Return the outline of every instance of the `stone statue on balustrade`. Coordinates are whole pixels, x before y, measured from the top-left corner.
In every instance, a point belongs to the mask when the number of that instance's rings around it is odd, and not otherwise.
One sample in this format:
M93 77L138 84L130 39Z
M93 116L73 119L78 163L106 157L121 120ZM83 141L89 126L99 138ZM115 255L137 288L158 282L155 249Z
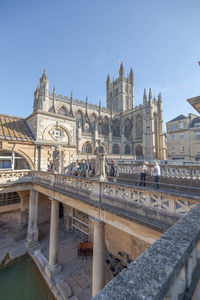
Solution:
M95 166L95 176L101 181L105 181L106 179L106 172L105 167L106 161L105 156L106 158L106 150L104 145L102 144L100 140L97 140L98 145L97 146L95 150L96 157Z
M58 147L56 147L54 152L53 155L53 168L55 173L61 173L61 155L60 151Z

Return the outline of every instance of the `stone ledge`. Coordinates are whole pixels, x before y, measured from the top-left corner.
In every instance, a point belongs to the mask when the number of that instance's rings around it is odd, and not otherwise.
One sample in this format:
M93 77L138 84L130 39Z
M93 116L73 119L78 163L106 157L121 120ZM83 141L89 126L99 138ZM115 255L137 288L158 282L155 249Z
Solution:
M158 240L133 262L127 269L122 271L119 275L109 282L93 299L96 300L116 300L114 299L122 300L127 299L142 300L146 299L151 300L157 300L164 299L165 296L174 282L195 247L200 239L200 205L198 205L189 213L181 219L172 227Z

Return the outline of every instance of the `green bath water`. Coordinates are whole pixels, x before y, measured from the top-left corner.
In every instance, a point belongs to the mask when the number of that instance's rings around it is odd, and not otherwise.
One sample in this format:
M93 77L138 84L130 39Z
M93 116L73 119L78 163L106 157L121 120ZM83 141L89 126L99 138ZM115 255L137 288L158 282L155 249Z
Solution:
M55 300L49 289L36 266L30 257L26 256L10 266L0 269L0 299L3 300Z

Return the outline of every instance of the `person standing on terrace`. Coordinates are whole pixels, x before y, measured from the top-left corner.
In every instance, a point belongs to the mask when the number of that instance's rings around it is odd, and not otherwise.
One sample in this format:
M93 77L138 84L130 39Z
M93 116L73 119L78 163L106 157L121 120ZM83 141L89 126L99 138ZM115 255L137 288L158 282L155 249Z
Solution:
M160 185L159 187L159 178L161 173L160 171L160 167L158 163L159 162L155 162L155 164L152 171L153 172L154 180L154 188L155 188L159 189Z
M148 170L146 163L147 162L143 162L140 168L140 186L144 185L143 186L145 187L146 183L146 177Z

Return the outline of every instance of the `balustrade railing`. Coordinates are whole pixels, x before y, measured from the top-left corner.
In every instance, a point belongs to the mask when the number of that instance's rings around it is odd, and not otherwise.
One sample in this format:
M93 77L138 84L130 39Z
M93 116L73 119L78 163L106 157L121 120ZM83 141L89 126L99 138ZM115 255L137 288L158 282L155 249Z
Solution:
M174 178L191 179L196 180L200 180L200 165L196 166L184 166L172 165L174 166L166 165L160 165L161 169L161 176L163 177ZM118 170L119 174L139 174L140 172L140 165L128 164L124 164L126 163L122 164L118 164ZM151 173L151 169L153 168L153 165L148 165L149 169L149 173Z
M48 173L48 172L24 170L22 171L4 172L0 172L0 184L9 184L15 182L30 182L31 180L36 183L49 187L51 189L58 189L67 192L73 193L74 195L85 196L89 199L97 202L101 200L101 205L108 204L110 205L124 204L124 206L142 206L155 211L179 215L183 215L187 213L200 202L199 194L192 196L188 194L164 190L161 191L150 188L146 189L135 186L124 185L124 184L106 181L107 182L100 182L94 179L80 178L67 175Z
M91 179L79 178L67 175L55 174L38 171L34 171L34 179L41 184L49 184L50 186L54 186L54 188L61 188L66 191L72 191L75 193L83 192L88 194L88 196L92 199L98 195L101 199L101 204L108 203L108 199L112 204L112 200L122 203L130 205L141 205L145 207L159 211L180 215L183 215L187 213L195 206L199 203L200 199L198 195L192 197L188 195L175 193L171 192L169 193L162 191L151 189L144 189L137 187L133 187L117 183L101 182L96 181Z
M31 181L32 179L32 171L30 170L20 170L18 171L0 171L0 184L7 184L12 182L21 181L19 182L25 181L23 182Z

